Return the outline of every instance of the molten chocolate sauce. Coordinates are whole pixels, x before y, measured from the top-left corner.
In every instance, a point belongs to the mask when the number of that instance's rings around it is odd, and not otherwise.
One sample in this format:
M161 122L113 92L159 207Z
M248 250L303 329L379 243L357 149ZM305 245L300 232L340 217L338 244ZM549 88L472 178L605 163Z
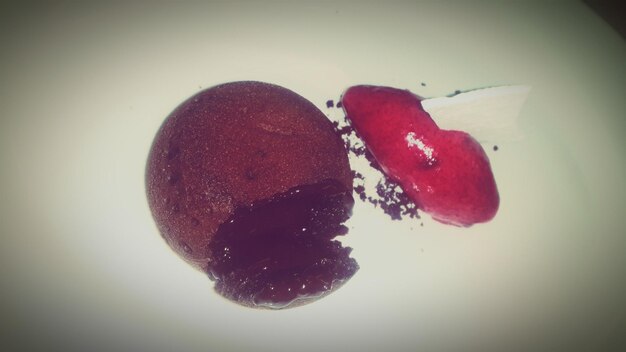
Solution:
M354 201L349 190L336 180L327 180L317 184L300 186L248 207L239 207L228 221L221 225L209 247L213 260L208 269L209 276L216 281L215 289L226 298L246 305L273 308L283 308L302 300L312 299L321 296L347 281L359 269L356 261L349 257L352 248L344 248L334 237L347 233L347 228L341 224L350 217Z

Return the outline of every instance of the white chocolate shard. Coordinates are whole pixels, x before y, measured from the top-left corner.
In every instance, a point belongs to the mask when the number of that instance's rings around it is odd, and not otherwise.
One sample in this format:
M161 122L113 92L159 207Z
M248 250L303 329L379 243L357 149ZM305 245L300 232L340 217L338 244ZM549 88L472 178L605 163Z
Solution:
M448 130L459 130L469 133L481 143L489 143L519 140L523 138L523 131L519 128L518 120L522 108L531 90L531 86L518 85L516 86L505 86L479 89L465 92L449 97L440 97L422 100L422 105L435 121L440 128Z

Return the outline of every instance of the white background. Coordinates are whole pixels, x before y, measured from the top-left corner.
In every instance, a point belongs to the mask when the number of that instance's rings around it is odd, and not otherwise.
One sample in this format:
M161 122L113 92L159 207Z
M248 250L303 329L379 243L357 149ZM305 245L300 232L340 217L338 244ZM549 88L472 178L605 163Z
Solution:
M355 351L506 350L608 350L616 348L625 325L625 223L626 181L625 132L626 45L623 39L580 2L457 2L401 4L348 3L224 3L29 5L0 8L0 207L1 341L6 350L289 351L351 350ZM233 80L261 80L285 86L309 99L326 113L325 100L338 98L348 86L361 83L391 85L431 97L487 86L524 83L534 87L520 118L527 137L519 142L501 143L496 153L486 144L500 191L502 208L494 221L467 229L450 228L428 220L393 222L364 204L356 205L347 242L362 270L341 290L314 304L286 311L256 311L228 303L212 291L211 281L178 258L160 238L147 207L143 182L145 162L152 138L164 118L183 100L203 88Z

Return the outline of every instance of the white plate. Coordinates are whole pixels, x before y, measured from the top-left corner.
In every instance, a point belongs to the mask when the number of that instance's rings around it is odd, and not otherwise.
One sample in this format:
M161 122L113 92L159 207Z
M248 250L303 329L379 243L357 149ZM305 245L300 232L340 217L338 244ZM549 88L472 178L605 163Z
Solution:
M145 5L49 6L1 10L2 38L0 101L1 205L2 343L14 349L197 351L299 351L344 350L362 351L495 350L580 349L605 350L617 343L624 321L626 161L624 99L626 46L621 38L582 4L483 3L325 4L263 4ZM520 116L525 140L499 143L497 153L486 144L501 195L501 210L494 221L464 230L429 221L393 222L364 204L356 205L347 242L362 269L343 289L314 304L286 311L256 311L229 303L213 292L210 280L184 263L162 241L151 218L144 194L144 167L151 140L162 121L175 106L200 89L233 80L260 80L282 85L300 93L328 113L325 100L338 98L349 85L364 83L408 88L423 96L441 96L460 90L509 84L528 84L534 88Z

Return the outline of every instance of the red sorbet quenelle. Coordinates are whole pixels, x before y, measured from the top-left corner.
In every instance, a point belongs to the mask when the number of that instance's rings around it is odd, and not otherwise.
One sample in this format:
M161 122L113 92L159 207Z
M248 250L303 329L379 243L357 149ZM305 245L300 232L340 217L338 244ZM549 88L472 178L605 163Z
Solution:
M421 103L423 99L407 90L385 87L361 85L349 88L343 95L342 102L345 111L352 125L387 176L399 184L404 191L416 204L423 211L430 214L434 219L443 223L466 227L491 220L495 215L499 206L499 197L497 188L487 155L479 143L471 136L465 132L440 129L430 116L423 108Z

